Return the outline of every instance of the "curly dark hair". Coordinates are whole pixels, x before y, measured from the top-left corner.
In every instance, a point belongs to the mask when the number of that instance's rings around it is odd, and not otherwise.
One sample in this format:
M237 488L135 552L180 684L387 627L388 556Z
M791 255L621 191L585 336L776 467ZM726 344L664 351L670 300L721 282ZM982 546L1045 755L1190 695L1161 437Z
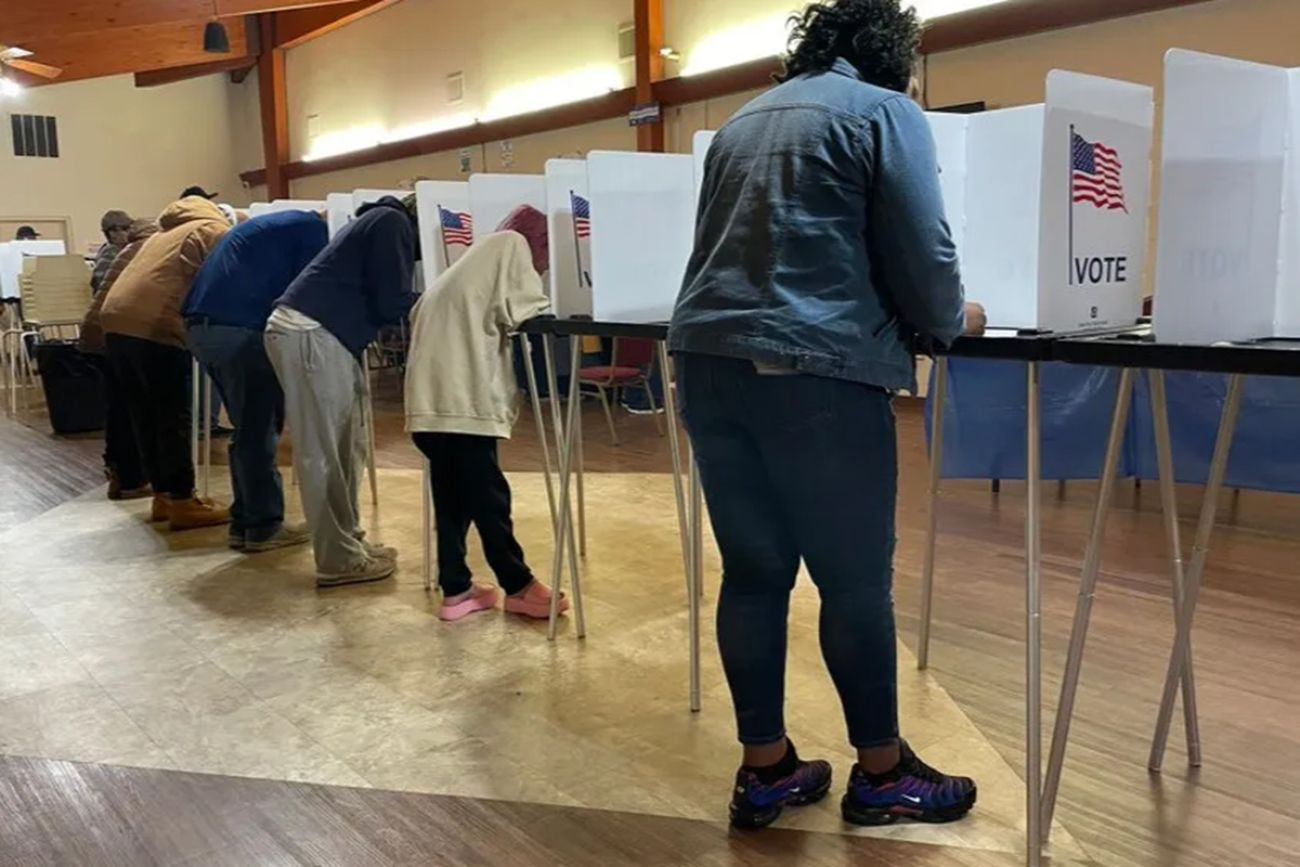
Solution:
M792 27L788 51L784 59L784 71L776 80L787 81L802 74L826 72L840 56L857 68L866 82L895 91L906 92L914 71L922 32L919 16L911 5L903 6L903 0L822 0L811 4L790 19Z

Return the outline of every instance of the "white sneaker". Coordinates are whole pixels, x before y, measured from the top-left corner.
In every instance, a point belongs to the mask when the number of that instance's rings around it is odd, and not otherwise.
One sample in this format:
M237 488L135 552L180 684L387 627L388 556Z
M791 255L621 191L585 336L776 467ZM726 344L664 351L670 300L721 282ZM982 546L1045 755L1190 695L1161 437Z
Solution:
M245 540L244 549L249 553L260 553L301 544L308 542L312 538L306 523L295 525L283 525L268 539L261 541Z
M356 564L341 572L333 573L318 573L316 582L317 588L332 588L347 585L376 582L390 577L396 569L396 561L390 558L368 557L367 559Z
M396 561L398 554L398 550L394 547L369 542L362 539L362 544L369 556L373 558L387 559Z

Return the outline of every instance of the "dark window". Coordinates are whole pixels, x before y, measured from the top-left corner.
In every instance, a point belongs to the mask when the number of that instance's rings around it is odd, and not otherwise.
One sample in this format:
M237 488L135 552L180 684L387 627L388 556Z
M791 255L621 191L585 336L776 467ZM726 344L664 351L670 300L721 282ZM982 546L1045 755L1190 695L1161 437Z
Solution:
M56 118L50 116L24 115L13 114L11 118L11 127L13 139L13 151L15 156L55 158L59 156Z

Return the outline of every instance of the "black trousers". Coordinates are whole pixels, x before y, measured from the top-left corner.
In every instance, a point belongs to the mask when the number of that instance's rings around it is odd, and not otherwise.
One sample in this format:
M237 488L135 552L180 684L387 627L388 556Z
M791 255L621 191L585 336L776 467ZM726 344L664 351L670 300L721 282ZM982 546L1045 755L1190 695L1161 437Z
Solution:
M140 488L148 481L144 468L138 443L131 418L128 400L113 366L106 355L95 355L95 363L101 374L105 404L105 451L103 456L106 469L116 476L122 488L128 490Z
M187 350L147 340L116 334L107 334L106 339L109 358L126 401L146 473L155 492L178 500L193 497L195 476L190 443L191 411L191 394L189 382L191 359Z
M472 573L466 560L466 539L471 522L477 528L487 560L504 591L509 595L521 592L533 581L533 575L525 562L524 553L514 535L511 514L511 490L498 464L497 438L471 435L415 432L412 439L430 463L432 495L436 519L439 583L446 597L468 592L472 584Z

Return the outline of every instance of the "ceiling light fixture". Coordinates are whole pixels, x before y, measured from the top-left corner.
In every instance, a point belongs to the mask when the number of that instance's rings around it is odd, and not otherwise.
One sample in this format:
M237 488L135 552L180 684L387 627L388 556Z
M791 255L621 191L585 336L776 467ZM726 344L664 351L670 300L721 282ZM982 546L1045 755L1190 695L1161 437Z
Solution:
M19 83L0 72L0 97L11 97L16 98L22 94L23 88Z
M203 51L209 53L226 54L231 52L228 30L218 17L217 0L212 0L213 10L213 19L205 25L203 37Z

